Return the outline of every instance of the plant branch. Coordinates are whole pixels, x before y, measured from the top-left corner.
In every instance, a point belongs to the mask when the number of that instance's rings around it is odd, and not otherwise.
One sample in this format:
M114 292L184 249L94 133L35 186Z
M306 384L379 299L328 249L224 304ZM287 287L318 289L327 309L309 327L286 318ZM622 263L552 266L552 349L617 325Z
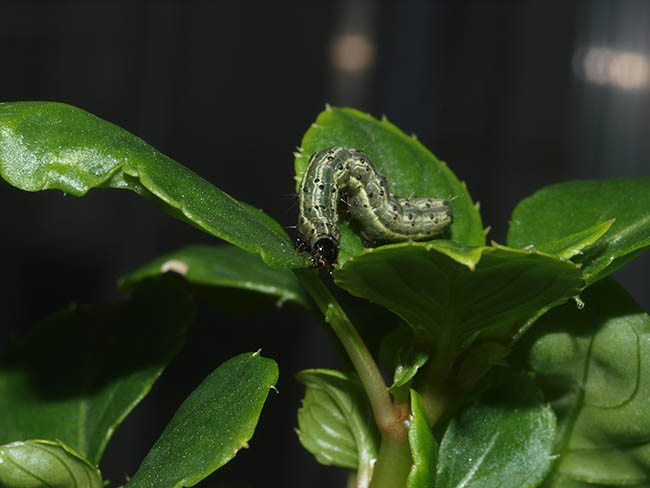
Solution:
M393 405L384 380L374 359L352 323L319 277L317 271L313 269L296 269L294 272L323 314L344 347L362 383L370 402L376 422L382 436L397 440L407 436L407 428L401 413L403 409L397 405Z
M383 436L379 453L369 488L393 488L404 487L410 470L413 463L410 452L408 437L397 439L391 439Z

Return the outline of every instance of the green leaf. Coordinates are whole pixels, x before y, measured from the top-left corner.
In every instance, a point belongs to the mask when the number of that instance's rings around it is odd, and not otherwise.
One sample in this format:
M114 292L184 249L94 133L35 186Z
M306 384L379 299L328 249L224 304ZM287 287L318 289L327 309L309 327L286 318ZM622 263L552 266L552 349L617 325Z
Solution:
M149 390L166 365L179 350L185 339L186 332L194 313L194 307L178 280L168 279L144 283L129 301L113 305L73 307L58 313L43 321L22 340L9 346L0 358L0 443L37 438L60 439L94 463L98 463L106 445L114 430Z
M594 243L608 231L611 226L615 221L615 219L611 219L565 237L555 240L543 243L537 248L538 251L555 255L561 258L568 259L572 258L577 255L582 253L582 249Z
M551 241L561 240L571 235L614 219L615 221L603 237L585 247L573 261L582 265L585 281L591 283L611 273L650 247L650 178L592 181L576 181L557 184L543 188L519 204L513 214L508 235L508 244L513 247L535 246L540 249Z
M573 263L547 255L511 249L501 246L474 248L467 248L448 241L433 241L429 243L403 243L384 246L367 252L350 260L333 273L336 283L354 295L361 296L389 309L405 320L413 329L416 336L432 345L435 351L431 357L444 366L455 357L457 348L481 334L482 338L510 338L519 323L546 305L557 303L578 294L583 285L579 271Z
M427 417L421 397L415 390L410 390L411 400L411 410L409 431L408 435L413 465L410 471L407 482L407 488L433 488L435 485L435 467L437 455L437 445L427 421Z
M395 397L398 402L402 402L406 400L408 396L411 383L418 371L429 360L429 352L423 345L417 342L412 331L402 326L386 336L381 346L380 357L382 364L392 372L393 382L388 391Z
M32 440L23 442L13 442L0 447L0 485L4 488L66 488L71 487L100 488L104 486L99 470L80 455L62 443L43 440Z
M232 459L240 449L247 448L269 391L277 381L278 369L275 361L261 357L257 352L241 354L225 362L210 374L185 400L145 458L134 476L126 486L130 488L146 487L175 488L192 486Z
M307 167L309 157L317 151L336 145L362 149L372 161L378 172L389 179L391 191L402 197L414 195L420 197L432 196L449 199L454 218L449 234L451 239L470 245L484 245L485 235L478 210L471 200L466 188L444 163L440 161L415 138L407 135L384 118L380 121L355 109L328 107L318 117L316 121L306 133L302 141L301 152L295 160L296 176L298 184ZM357 255L362 248L360 238L347 232L346 223L341 223L342 237L339 263L343 264L347 257Z
M180 274L189 282L197 286L203 296L207 295L209 301L218 305L218 310L223 311L237 308L249 310L262 295L271 297L280 305L287 301L295 303L309 309L312 305L311 300L291 271L270 268L256 255L231 246L192 245L159 257L120 280L120 287L129 288L146 278L170 271ZM225 287L239 290L240 294L230 293L223 293Z
M557 414L560 430L559 450L560 458L555 467L554 477L544 486L553 487L567 486L566 479L594 483L588 486L650 484L650 373L646 367L650 362L650 317L642 311L631 296L612 279L606 279L588 288L582 296L585 304L583 310L570 303L551 311L539 320L522 344L523 353Z
M356 377L332 370L320 369L316 370L304 370L296 374L296 378L307 387L302 407L298 412L298 434L300 442L322 464L357 469L357 486L367 486L372 476L372 468L377 457L379 446L379 432L375 425L371 408L362 386Z
M547 475L552 463L552 452L555 435L555 418L550 407L542 403L539 391L531 378L523 376L511 380L507 383L487 392L478 402L465 408L450 423L440 445L436 488L460 487L467 488L524 488L538 486Z
M92 188L101 187L124 188L132 190L151 199L173 216L190 223L202 230L248 251L260 254L269 265L280 268L308 266L308 260L299 256L289 238L280 225L261 211L236 200L196 174L172 160L129 132L78 108L60 103L46 102L14 102L0 104L0 176L13 186L29 191L56 189L75 196L83 196Z

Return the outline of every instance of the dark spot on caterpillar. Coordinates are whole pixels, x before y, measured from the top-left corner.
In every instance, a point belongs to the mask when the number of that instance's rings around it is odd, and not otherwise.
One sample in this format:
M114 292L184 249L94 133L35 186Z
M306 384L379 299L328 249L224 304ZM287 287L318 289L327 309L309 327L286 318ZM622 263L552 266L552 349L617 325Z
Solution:
M431 206L429 202L428 202L424 205L428 208L431 208Z
M430 219L434 219L434 214L430 214L429 218L430 216Z
M368 198L372 199L373 197L374 199L374 194L375 193L371 192L368 194Z
M329 156L326 158L330 161L331 161L335 158L333 156Z
M409 220L413 220L414 217L413 214L408 214L408 218Z
M332 188L332 193L336 193L337 192L337 188Z
M410 203L407 201L405 201L404 206L408 208L409 206L410 208Z
M381 191L379 192L380 196L384 196L384 191L383 190L379 190Z
M437 218L435 218L434 221L434 223L439 223L439 219Z
M314 181L314 183L319 183L320 179L321 178L315 178Z
M369 166L365 166L366 171L369 172L370 171L370 167Z
M398 209L397 205L393 205L392 208L393 211L398 211Z
M363 204L363 208L367 208L369 206L367 204Z
M338 170L343 170L344 166L343 168L343 164L340 163L338 166Z
M323 190L325 186L323 185L325 184L320 184L319 187L320 190Z
M449 204L450 203L446 200L442 200L444 201L442 202L444 206L448 206Z

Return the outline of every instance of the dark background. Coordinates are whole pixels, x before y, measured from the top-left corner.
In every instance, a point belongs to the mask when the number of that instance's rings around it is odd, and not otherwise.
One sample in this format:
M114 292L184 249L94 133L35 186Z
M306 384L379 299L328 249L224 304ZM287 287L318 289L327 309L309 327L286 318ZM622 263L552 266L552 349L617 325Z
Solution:
M292 152L325 104L354 106L379 117L383 114L408 133L413 133L465 181L474 199L480 201L484 224L493 227L488 237L504 244L509 216L516 203L542 186L567 179L648 176L650 167L649 121L650 1L519 1L515 2L339 1L126 1L0 2L0 100L54 100L73 104L128 129L238 199L260 207L284 225L293 225L296 216ZM118 299L115 280L153 257L189 243L213 243L214 239L161 213L147 201L128 192L94 190L81 200L57 192L29 194L0 185L2 276L1 345L49 313L74 301L88 303ZM248 320L233 320L202 310L186 347L109 443L102 466L105 477L117 481L132 473L184 397L217 365L237 353L259 349L280 364L279 396L271 393L251 445L211 478L211 484L233 482L262 486L343 486L343 472L319 465L300 447L293 429L302 391L291 374L304 367L337 367L331 347L317 324L305 314L287 306ZM616 275L646 309L650 309L648 254Z

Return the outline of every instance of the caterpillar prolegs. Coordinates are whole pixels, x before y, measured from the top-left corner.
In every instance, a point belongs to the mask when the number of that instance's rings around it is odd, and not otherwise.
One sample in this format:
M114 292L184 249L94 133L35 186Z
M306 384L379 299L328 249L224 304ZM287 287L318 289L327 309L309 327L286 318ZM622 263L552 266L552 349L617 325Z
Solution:
M389 192L386 178L377 173L369 159L361 150L337 146L333 146L311 156L299 188L299 211L297 247L302 251L310 251L314 267L324 267L332 265L337 259L339 248L339 202L343 199L347 202L350 214L359 224L362 237L367 241L377 241L394 242L429 239L443 232L453 220L448 201L438 198L400 198Z

